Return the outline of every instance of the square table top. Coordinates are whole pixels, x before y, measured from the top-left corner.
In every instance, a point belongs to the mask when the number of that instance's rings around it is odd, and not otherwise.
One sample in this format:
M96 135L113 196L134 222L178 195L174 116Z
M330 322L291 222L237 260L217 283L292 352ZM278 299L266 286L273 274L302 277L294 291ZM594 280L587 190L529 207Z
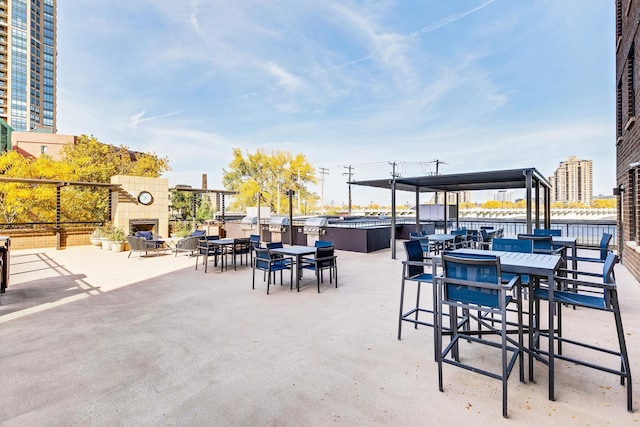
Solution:
M315 254L317 248L314 246L308 246L294 245L292 246L288 246L280 248L276 248L270 249L270 252L283 254L288 255L300 255Z

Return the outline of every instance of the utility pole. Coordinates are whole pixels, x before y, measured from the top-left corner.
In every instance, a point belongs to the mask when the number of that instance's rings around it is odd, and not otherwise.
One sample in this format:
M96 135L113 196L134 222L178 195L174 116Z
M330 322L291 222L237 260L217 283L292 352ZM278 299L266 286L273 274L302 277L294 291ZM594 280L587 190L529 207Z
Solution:
M439 175L439 166L440 164L444 164L446 165L448 164L444 162L439 160L440 159L436 159L431 162L428 163L435 163L436 165L436 170L435 175ZM435 201L436 207L438 204L438 194L436 191L436 196ZM445 201L445 210L446 208L446 199Z
M301 215L301 192L300 175L300 171L298 168L297 175L298 190L297 207L298 215Z
M324 209L324 191L325 175L328 175L329 172L327 168L320 167L319 169L322 177L321 180L321 213L323 216L325 212Z
M352 211L352 205L351 188L351 184L353 173L353 169L352 165L348 165L350 166L345 166L343 167L349 171L342 174L348 176L348 180L347 182L349 183L348 188L348 203L349 215L351 215Z
M439 160L440 159L436 159L429 163L435 163L436 165L436 170L435 175L439 175L439 165L441 164L448 165L448 164L444 162Z

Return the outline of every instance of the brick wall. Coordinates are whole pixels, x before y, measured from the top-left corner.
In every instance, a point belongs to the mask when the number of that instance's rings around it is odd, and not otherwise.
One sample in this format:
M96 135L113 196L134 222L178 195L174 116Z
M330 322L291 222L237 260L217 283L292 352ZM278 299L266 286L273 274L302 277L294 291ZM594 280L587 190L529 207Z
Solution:
M630 166L640 161L640 100L640 48L637 16L640 11L640 2L629 0L616 0L616 40L616 98L617 106L616 129L616 181L619 188L625 187L618 198L618 234L623 263L636 279L640 281L640 253L636 250L640 241L640 196L640 167Z
M23 249L46 248L57 248L63 249L69 246L91 245L89 237L94 228L86 228L75 228L67 230L63 229L60 233L60 241L58 247L58 237L53 229L41 229L37 230L29 229L6 230L0 231L0 235L11 237L11 250Z

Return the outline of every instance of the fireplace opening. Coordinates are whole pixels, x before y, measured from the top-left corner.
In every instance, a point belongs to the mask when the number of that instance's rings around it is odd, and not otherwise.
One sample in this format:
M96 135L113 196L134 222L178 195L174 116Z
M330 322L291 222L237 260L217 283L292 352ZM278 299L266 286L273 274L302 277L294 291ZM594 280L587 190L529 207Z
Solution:
M129 222L129 229L130 235L134 235L137 231L150 231L156 237L158 233L158 219L131 219Z

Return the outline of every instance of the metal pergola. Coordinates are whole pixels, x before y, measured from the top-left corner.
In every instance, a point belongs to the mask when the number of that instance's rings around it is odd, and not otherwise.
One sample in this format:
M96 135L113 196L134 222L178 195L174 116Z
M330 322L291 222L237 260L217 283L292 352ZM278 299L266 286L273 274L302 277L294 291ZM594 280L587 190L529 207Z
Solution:
M194 226L195 224L195 212L196 194L209 194L213 193L221 196L221 214L222 216L221 221L223 225L225 222L225 195L235 195L240 192L233 190L221 190L201 188L193 188L189 186L177 185L168 189L171 191L179 191L188 192L192 193L192 202L194 209Z
M518 169L439 175L430 175L415 177L400 177L374 180L352 181L348 184L391 189L391 204L392 216L391 239L392 259L396 258L395 242L396 236L396 191L414 192L416 199L416 207L420 205L420 193L444 193L445 206L444 214L445 233L447 225L447 209L446 209L448 193L466 191L517 189L525 189L526 211L526 227L527 233L532 233L535 214L535 224L536 228L540 227L540 210L542 205L544 209L544 228L550 228L550 198L551 186L547 179L535 168ZM416 208L416 230L420 227L419 209ZM540 201L543 195L544 204ZM456 205L460 201L457 197ZM459 217L455 219L459 221Z

